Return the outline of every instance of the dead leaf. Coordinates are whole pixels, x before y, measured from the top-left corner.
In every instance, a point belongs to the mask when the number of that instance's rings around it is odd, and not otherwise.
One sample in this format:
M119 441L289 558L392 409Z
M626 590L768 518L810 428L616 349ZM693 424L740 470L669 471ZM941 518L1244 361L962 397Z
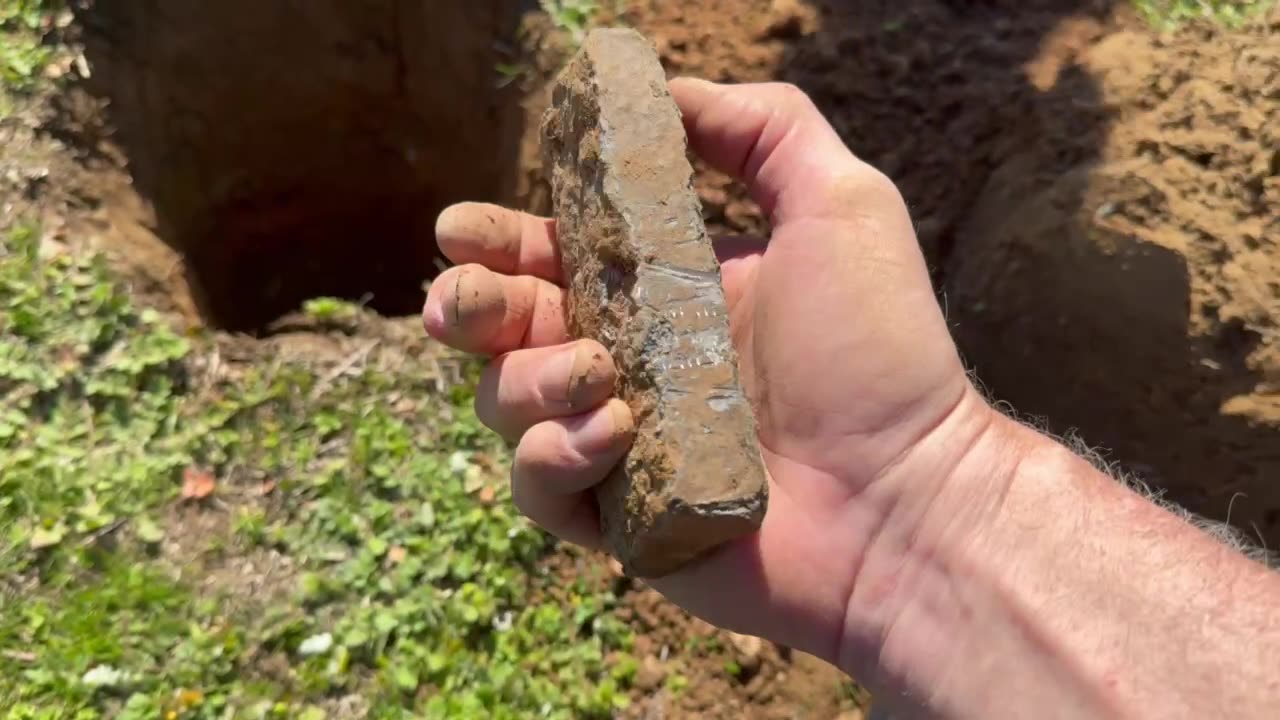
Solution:
M276 488L278 483L273 478L262 482L260 486L259 491L262 496L270 495Z
M183 483L180 496L185 500L201 500L207 498L214 492L216 481L212 474L194 467L188 467L183 472Z
M496 500L496 491L494 487L490 486L485 486L480 489L478 496L479 502L485 505L490 505Z
M7 650L0 651L0 655L7 659L17 662L26 663L31 663L36 661L37 657L34 652L15 650Z
M393 564L398 564L404 561L407 557L407 549L401 546L392 546L387 553L387 560Z

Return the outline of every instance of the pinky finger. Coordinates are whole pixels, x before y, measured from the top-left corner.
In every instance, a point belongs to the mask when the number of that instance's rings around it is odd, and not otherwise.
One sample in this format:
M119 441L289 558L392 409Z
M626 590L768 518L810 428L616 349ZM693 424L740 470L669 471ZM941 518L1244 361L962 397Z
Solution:
M515 453L512 475L513 500L520 511L547 531L565 541L594 548L600 547L600 532L595 503L591 488L603 480L629 448L634 430L634 422L628 406L619 399L612 399L588 413L545 421L532 426L522 437Z

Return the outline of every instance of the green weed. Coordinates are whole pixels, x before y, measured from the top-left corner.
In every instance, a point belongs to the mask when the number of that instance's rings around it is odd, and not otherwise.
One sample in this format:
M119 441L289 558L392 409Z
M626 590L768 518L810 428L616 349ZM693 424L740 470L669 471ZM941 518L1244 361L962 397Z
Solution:
M43 68L53 55L53 49L41 42L42 29L49 18L59 8L60 3L49 0L0 0L0 76L5 90L17 92L28 92L36 86Z
M327 324L332 325L347 324L355 320L359 314L359 305L340 299L327 297L321 297L305 301L302 308L305 315L317 324Z
M614 594L574 583L561 600L536 600L559 582L538 569L551 541L514 512L503 481L507 452L474 418L468 385L441 394L420 367L382 370L375 363L335 378L321 369L271 359L210 382L192 364L212 351L209 339L176 335L154 312L136 308L99 258L43 246L38 227L22 226L0 235L0 709L0 719L61 718L324 718L333 698L356 697L371 717L604 718L625 705L634 662L628 659L632 631L613 616ZM241 576L256 557L288 558L289 573L275 579ZM305 309L322 320L344 322L363 310L323 299ZM184 474L206 472L216 485L207 500L182 499Z
M43 257L37 228L26 226L10 231L0 255L0 459L0 554L20 570L63 560L81 562L73 556L43 556L36 553L108 528L162 498L178 472L202 444L200 421L184 422L178 398L186 382L181 362L190 350L188 342L161 324L154 313L133 309L96 258L61 253Z
M1206 19L1227 27L1238 27L1253 17L1275 5L1276 0L1134 0L1138 10L1149 23L1160 29L1170 29L1187 22L1200 19Z
M568 34L575 46L581 43L594 17L601 9L600 3L595 0L540 0L541 8L550 18L555 26Z

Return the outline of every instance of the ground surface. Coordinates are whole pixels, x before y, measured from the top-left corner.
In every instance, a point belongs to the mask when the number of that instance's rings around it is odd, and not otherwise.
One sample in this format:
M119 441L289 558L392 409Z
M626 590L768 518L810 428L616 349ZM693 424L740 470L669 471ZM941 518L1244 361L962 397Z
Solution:
M317 9L295 34L296 17L208 11L193 30L146 3L77 2L74 14L34 1L0 0L0 201L0 718L427 717L832 718L866 704L864 693L816 660L706 627L595 558L555 545L513 515L503 484L507 452L478 427L467 402L475 365L425 341L414 319L387 319L332 299L277 317L300 297L366 294L394 310L430 272L423 218L460 191L545 209L533 144L519 141L543 107L545 83L586 16L566 1L521 18L509 2L424 24L407 2L376 3L359 19ZM635 0L595 20L631 24L654 38L670 71L726 80L786 79L808 89L852 147L902 184L962 348L991 393L1062 432L1070 428L1189 507L1280 545L1280 58L1280 15L1232 30L1241 3L1137 3L991 0L898 2L719 0L693 4ZM766 231L758 214L733 184L707 173L698 181L710 225L722 231ZM378 243L389 243L399 272L380 282ZM433 63L464 71L439 74L404 51L429 44ZM209 322L259 328L256 339L211 329ZM447 43L400 30L451 27ZM1172 29L1207 4L1221 14ZM265 60L250 67L224 64L246 54ZM311 237L316 271L303 273Z

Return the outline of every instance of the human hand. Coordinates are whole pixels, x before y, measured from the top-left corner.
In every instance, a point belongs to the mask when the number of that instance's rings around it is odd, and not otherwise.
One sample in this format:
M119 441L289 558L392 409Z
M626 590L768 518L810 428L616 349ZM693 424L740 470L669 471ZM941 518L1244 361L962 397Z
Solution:
M776 640L851 668L850 655L873 653L893 619L881 600L895 594L893 569L912 545L955 530L956 514L938 500L955 494L948 480L995 414L970 385L938 307L904 202L891 181L852 155L809 99L793 86L778 84L728 86L681 78L670 83L695 152L712 165L742 179L774 228L771 239L719 239L716 246L744 388L753 405L770 483L770 507L760 531L652 584L672 600L714 624ZM601 543L591 492L628 447L633 422L626 404L612 397L616 372L606 350L594 341L570 341L565 325L565 300L553 222L489 205L463 204L442 212L436 231L440 249L457 264L432 283L424 311L424 325L432 337L462 350L494 356L477 389L477 412L486 425L518 443L512 472L513 496L521 511L564 540L595 547Z

